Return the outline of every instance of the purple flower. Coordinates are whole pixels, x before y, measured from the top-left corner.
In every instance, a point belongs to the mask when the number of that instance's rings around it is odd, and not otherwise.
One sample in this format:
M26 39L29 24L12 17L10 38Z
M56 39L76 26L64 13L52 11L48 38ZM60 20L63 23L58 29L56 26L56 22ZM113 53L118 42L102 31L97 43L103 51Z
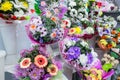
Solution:
M41 37L39 40L40 43L43 43L43 39Z
M108 72L103 72L103 79L105 80L112 76L115 72L113 69Z
M43 76L45 72L44 73L44 69L36 68L34 68L29 74L30 79L33 80L40 80Z
M70 47L68 51L66 53L67 58L66 59L70 60L77 59L80 55L80 48L78 47Z
M65 7L61 7L60 13L58 14L58 18L61 20L66 12L67 12L67 8Z
M52 76L50 74L46 74L45 76L44 74L43 80L49 80Z
M72 42L73 41L77 41L76 42L80 39L76 37L71 37Z
M87 64L91 64L93 61L93 57L91 53L89 53L87 54L88 60Z
M26 52L27 52L29 51L25 49L20 52L21 57L25 57L26 56Z
M26 69L24 69L20 68L20 67L19 63L17 66L16 64L16 72L15 70L16 74L15 72L15 78L20 79L18 78L25 77L28 75L28 71L27 73Z

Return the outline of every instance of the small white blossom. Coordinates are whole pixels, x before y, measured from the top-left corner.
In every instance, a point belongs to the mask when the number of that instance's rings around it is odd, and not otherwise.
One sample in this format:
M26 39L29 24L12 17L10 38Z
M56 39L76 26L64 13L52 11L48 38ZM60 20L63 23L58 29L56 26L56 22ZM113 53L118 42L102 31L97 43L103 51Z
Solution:
M76 9L71 9L70 14L72 17L77 17L78 13Z
M69 6L73 7L76 6L76 2L72 1L70 1Z

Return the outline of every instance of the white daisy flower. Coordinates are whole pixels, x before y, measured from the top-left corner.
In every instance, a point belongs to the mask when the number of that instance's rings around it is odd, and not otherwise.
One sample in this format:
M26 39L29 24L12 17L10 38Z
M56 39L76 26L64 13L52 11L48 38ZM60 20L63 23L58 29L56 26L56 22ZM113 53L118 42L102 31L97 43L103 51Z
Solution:
M71 9L70 14L72 17L77 17L78 13L76 9Z
M76 2L72 1L70 1L69 6L73 7L76 6Z

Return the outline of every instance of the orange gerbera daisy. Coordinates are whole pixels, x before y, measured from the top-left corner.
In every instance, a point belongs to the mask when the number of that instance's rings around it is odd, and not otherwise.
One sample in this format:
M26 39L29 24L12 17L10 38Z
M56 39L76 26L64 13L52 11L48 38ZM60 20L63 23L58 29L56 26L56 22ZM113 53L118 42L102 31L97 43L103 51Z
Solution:
M58 67L56 65L52 64L48 66L47 71L48 71L50 75L54 76L57 75L58 69Z
M46 66L47 66L48 62L46 57L42 55L37 55L34 60L34 63L37 67L42 68Z
M29 67L31 63L31 59L29 58L24 58L20 63L20 67L23 68L28 68Z

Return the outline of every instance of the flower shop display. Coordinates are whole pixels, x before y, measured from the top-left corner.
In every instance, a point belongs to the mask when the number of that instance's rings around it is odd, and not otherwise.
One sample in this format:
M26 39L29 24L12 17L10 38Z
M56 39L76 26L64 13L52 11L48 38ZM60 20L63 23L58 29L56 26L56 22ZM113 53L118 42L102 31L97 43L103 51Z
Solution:
M0 18L4 19L2 20L7 20L9 22L11 20L24 20L28 19L28 13L29 5L29 1L27 0L1 0L0 5Z
M24 80L50 80L48 79L52 80L55 80L60 78L61 80L60 76L62 73L62 64L58 61L51 57L45 53L44 53L39 49L41 48L36 46L32 48L31 49L22 51L21 53L21 57L19 61L19 64L16 65L16 72L15 76L17 79Z
M66 38L62 41L61 41L59 45L60 47L60 51L63 58L68 64L74 68L79 71L79 70L90 69L95 63L98 59L97 56L98 56L96 52L95 53L94 49L90 48L88 44L88 43L81 39L76 37L68 37Z
M106 80L110 77L115 74L118 64L119 66L120 60L120 28L116 28L117 24L117 21L112 17L103 15L104 9L108 8L108 11L113 10L114 5L113 7L112 3L108 5L107 1L106 0L103 4L103 0L35 0L34 8L34 12L38 15L31 18L29 22L26 26L26 31L32 43L36 43L40 45L38 46L33 46L33 48L29 50L25 50L21 53L21 57L19 61L19 63L16 68L16 78L23 80L55 80L60 79L60 75L62 74L61 70L61 63L57 62L55 58L51 56L52 53L47 52L47 50L46 45L51 44L58 42L59 46L60 54L64 62L71 68L76 71L83 80ZM97 45L102 49L100 50L104 51L102 58L99 58L99 53L95 52L94 47L89 45L90 44L88 40L96 37L97 34L97 40L96 38ZM105 7L108 6L110 7Z

